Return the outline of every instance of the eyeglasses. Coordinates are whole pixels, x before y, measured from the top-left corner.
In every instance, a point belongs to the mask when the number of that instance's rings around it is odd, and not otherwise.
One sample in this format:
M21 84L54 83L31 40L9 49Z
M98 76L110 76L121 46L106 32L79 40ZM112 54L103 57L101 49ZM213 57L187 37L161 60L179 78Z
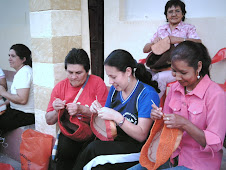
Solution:
M181 14L183 12L180 10L170 10L166 12L168 13L166 14L173 15L174 13L177 14Z

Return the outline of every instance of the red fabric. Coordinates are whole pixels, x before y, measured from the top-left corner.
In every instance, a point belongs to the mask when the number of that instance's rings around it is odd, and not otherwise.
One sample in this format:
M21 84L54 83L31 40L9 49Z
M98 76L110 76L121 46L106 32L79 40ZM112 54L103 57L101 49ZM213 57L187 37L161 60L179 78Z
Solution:
M86 123L80 120L79 120L77 116L70 116L70 122L78 127L78 129L73 133L68 132L68 131L62 124L60 120L63 114L68 114L64 112L66 110L60 110L58 116L58 123L61 131L64 135L73 140L78 141L85 141L89 139L93 134L91 129L89 125Z
M3 170L14 170L14 169L10 164L0 163L0 169Z

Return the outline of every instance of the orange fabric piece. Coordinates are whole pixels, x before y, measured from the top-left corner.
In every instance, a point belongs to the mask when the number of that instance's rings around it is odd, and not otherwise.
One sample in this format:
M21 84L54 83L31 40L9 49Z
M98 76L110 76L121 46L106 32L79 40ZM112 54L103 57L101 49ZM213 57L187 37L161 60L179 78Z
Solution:
M140 164L144 167L145 167L149 170L154 170L156 169L163 164L169 159L171 155L176 149L179 145L182 138L182 131L178 129L168 129L164 123L163 119L159 119L161 120L156 120L151 130L150 136L142 148L140 158Z

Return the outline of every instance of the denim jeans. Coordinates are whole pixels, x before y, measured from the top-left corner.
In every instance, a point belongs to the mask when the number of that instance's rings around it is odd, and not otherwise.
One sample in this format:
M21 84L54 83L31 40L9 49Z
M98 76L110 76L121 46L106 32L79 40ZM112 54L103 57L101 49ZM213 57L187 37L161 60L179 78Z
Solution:
M141 166L141 164L138 164L128 169L129 170L147 170L147 168ZM157 170L161 170L169 168L170 170L171 164L169 160L167 162L160 166Z
M157 169L157 170L161 170L159 169L164 170L192 170L183 166L179 166L165 169L161 169L165 167L161 167L164 165L166 164L164 164ZM138 164L128 169L129 170L148 170L146 168L141 166L141 164Z

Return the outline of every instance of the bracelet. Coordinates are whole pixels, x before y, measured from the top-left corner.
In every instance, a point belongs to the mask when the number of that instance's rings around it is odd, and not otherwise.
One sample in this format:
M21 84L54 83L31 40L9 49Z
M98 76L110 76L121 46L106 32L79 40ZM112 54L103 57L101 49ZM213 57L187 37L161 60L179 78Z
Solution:
M122 126L125 121L125 117L122 118L124 119L117 124L120 128Z

